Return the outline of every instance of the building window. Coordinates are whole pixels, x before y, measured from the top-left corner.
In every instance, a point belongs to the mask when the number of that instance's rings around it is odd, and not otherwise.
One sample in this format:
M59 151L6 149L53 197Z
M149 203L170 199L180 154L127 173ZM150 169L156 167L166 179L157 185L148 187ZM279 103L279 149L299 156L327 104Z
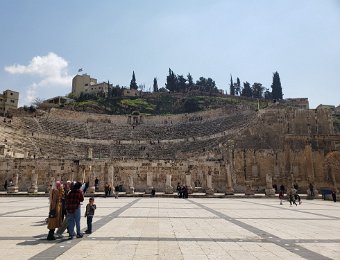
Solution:
M11 103L15 103L15 101L14 100L10 100Z
M10 93L10 95L13 95L13 93Z
M85 84L85 86L88 86L90 84Z

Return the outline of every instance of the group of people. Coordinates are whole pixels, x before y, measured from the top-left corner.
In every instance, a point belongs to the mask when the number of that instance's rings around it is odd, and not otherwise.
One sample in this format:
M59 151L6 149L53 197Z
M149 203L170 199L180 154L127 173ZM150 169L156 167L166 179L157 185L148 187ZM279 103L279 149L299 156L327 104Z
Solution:
M182 187L179 182L177 185L176 191L177 189L177 194L179 198L188 198L188 190L186 185L182 185Z
M84 200L84 191L80 182L73 182L67 181L67 183L63 184L59 181L53 183L50 192L49 201L50 199L49 215L47 221L47 227L49 231L47 238L47 240L55 240L55 230L58 229L56 232L57 237L60 238L66 229L69 234L69 239L73 239L74 237L81 238L83 237L80 227L81 211L81 204ZM87 219L87 230L84 232L90 234L92 233L92 222L96 206L94 203L94 199L95 198L91 197L86 207L85 216ZM74 229L76 226L76 234Z
M288 199L290 204L290 206L295 205L297 206L297 201L300 205L301 203L301 198L299 194L298 193L298 185L296 184L294 184L292 188L289 191L287 195L288 195ZM279 192L280 205L283 205L284 196L285 192L285 188L283 184L282 186L281 184Z

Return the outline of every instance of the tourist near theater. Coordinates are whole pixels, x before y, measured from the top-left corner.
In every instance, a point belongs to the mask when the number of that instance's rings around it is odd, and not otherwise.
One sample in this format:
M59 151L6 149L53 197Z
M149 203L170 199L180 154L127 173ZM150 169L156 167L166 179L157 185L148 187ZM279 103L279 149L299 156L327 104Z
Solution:
M333 125L332 111L328 109L300 109L274 106L259 110L243 105L238 105L196 113L160 116L146 116L135 112L130 115L103 115L70 111L54 108L47 112L39 111L33 114L15 114L10 121L0 120L0 183L10 182L7 193L25 192L34 193L47 191L51 183L57 180L89 182L89 193L95 193L95 179L99 178L99 191L103 191L105 183L110 183L113 188L117 186L128 194L139 192L149 194L153 188L158 192L173 194L178 183L187 186L189 193L201 192L210 195L216 193L230 195L238 193L252 194L257 193L264 193L269 196L275 193L272 185L284 185L287 189L296 183L304 194L308 189L309 184L313 184L316 190L325 187L335 187L339 190L340 176L339 169L340 135Z

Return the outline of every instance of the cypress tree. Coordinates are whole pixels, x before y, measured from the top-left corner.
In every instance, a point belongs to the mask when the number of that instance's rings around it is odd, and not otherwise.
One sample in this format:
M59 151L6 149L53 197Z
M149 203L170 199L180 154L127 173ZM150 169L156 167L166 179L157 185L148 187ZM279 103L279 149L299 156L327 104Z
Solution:
M271 86L272 90L272 99L281 100L283 97L282 88L279 73L276 71L273 75L273 82Z
M157 78L155 77L153 81L153 92L158 92L158 87Z
M132 79L130 83L130 89L136 89L137 91L138 87L138 84L137 86L134 70L133 72Z
M235 95L235 87L233 81L232 76L231 74L230 85L230 95Z

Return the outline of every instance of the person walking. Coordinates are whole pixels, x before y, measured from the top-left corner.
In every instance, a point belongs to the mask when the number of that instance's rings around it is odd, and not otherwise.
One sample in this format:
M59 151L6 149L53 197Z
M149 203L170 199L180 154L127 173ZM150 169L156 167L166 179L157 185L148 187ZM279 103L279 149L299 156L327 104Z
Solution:
M284 194L282 190L281 189L279 193L280 205L283 205Z
M87 234L91 234L92 232L92 222L94 214L96 209L96 205L94 203L94 199L92 196L89 200L89 202L86 207L85 216L87 219L87 230L84 232Z
M47 227L49 230L48 237L47 235L47 240L54 240L56 239L54 235L55 229L60 227L62 223L62 199L64 192L61 183L58 181L52 185L52 188L50 192L50 201L49 212L49 216L47 220Z
M74 184L73 188L68 194L66 198L66 205L68 224L69 235L69 239L73 239L74 235L74 228L76 225L76 234L77 238L81 238L84 236L81 234L80 225L81 211L81 207L80 203L84 201L84 197L83 193L80 189L82 184L80 182L76 182L78 183Z
M336 201L336 191L337 193L335 185L332 189L332 198L335 203Z

